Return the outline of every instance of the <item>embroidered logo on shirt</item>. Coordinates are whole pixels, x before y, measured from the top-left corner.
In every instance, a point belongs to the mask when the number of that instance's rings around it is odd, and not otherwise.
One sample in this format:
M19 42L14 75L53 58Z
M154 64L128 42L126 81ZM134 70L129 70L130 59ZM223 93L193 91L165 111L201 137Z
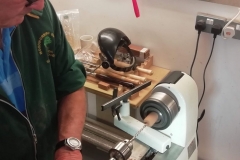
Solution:
M42 34L38 41L38 51L41 56L44 52L45 53L44 51L48 52L47 53L48 59L45 61L48 63L50 63L49 57L55 57L55 53L54 55L51 45L54 37L54 34L50 32L46 32Z

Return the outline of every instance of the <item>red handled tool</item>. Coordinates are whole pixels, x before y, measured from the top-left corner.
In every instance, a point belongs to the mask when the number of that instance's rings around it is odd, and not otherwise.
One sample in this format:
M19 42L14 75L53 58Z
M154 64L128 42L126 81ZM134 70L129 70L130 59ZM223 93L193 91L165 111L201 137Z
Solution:
M140 17L140 14L138 6L137 0L132 0L133 5L134 9L135 15L137 18Z

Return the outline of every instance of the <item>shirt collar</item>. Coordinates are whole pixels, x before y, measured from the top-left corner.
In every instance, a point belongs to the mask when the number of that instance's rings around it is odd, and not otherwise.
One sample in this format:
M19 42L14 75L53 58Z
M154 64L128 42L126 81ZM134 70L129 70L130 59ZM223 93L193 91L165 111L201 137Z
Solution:
M39 10L32 10L31 12L27 14L29 16L33 18L38 19L42 16L43 12L43 10L37 11Z
M41 17L43 13L43 10L37 11L39 10L32 10L31 13L33 14Z

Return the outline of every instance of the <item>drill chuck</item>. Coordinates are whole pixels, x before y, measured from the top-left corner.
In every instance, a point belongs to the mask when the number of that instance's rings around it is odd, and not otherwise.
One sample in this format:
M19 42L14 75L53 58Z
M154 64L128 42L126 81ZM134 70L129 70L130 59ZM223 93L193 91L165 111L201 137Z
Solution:
M133 148L133 144L128 140L126 138L126 140L119 142L111 149L109 151L110 160L126 160L131 156Z

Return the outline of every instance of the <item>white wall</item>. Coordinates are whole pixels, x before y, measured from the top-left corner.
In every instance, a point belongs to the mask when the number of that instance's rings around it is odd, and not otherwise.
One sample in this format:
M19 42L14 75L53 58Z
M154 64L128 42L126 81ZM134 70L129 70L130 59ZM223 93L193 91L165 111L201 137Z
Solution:
M197 33L194 29L195 19L197 12L204 12L221 16L232 17L237 12L237 8L193 0L139 0L139 5L141 13L141 17L137 19L134 15L131 2L130 0L51 0L57 10L61 10L78 8L80 11L81 34L91 34L96 36L100 30L109 27L115 27L125 32L134 44L142 45L150 48L152 53L154 53L154 61L155 65L173 70L181 70L189 73L189 69L192 61L196 43ZM240 77L240 66L239 62L240 58L240 41L236 40L224 40L218 37L212 58L208 67L206 78L207 87L200 111L206 107L206 114L204 119L199 126L199 136L200 140L199 153L200 158L206 160L240 160L240 106L239 102L240 96L240 87L239 83ZM197 62L194 69L194 76L199 87L199 93L202 93L202 78L203 68L209 55L212 43L212 35L203 33L200 40ZM95 96L91 95L90 98L94 100Z

